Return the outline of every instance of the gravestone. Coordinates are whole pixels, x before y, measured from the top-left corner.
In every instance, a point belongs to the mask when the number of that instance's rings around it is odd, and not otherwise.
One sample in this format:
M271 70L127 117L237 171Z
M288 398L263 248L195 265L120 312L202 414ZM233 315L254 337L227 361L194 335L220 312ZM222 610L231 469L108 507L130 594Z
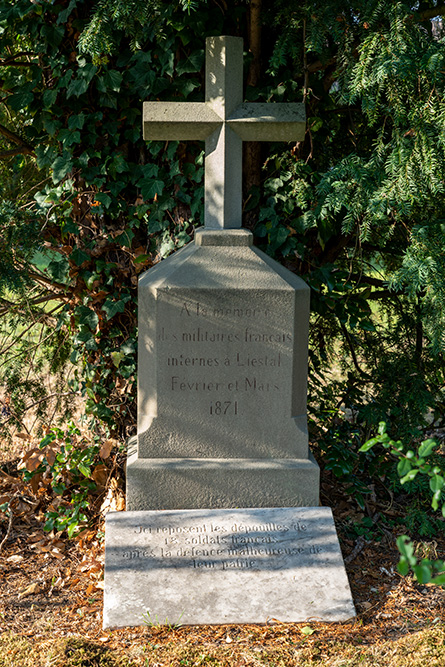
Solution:
M296 141L304 139L304 105L242 103L242 39L231 37L211 37L206 41L206 95L204 103L144 103L144 137L148 139L205 140L205 227L195 232L195 241L146 272L139 281L138 434L130 443L127 464L127 512L106 515L104 611L104 628L154 624L264 623L274 621L344 621L355 614L331 511L319 506L319 470L309 450L306 408L309 289L301 279L252 246L252 234L241 228L242 141Z
M138 435L130 449L127 466L127 509L134 510L197 508L318 506L318 467L309 452L306 409L309 289L301 279L252 246L252 234L242 228L242 142L249 140L303 140L305 128L303 104L243 103L243 39L234 37L211 37L206 42L206 101L202 103L145 102L143 118L144 139L205 139L205 227L195 233L195 241L142 275L139 284Z
M104 627L138 626L144 622L156 624L211 624L239 623L296 622L315 620L332 621L346 621L355 615L348 583L330 509L325 507L308 508L231 509L217 510L174 510L147 512L122 512L107 514L106 603L104 614Z

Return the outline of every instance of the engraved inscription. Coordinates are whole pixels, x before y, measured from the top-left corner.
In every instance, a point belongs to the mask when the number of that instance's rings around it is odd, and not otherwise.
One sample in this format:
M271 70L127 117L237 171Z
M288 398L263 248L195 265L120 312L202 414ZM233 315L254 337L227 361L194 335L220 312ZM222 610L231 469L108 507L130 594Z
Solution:
M269 397L277 396L285 386L283 379L288 376L293 344L292 332L283 330L283 325L277 322L271 309L238 304L231 307L217 307L209 296L209 304L199 300L172 301L170 307L173 314L168 327L160 325L158 332L158 367L163 370L162 376L165 389L172 395L172 401L179 394L189 401L194 410L215 417L236 417L245 415L251 405L258 406L257 398L263 397L264 406L270 405Z
M140 525L134 528L133 533L144 538L147 544L124 551L121 557L127 560L144 559L154 559L162 568L162 563L178 565L178 560L196 569L218 569L222 570L259 569L270 566L276 558L284 557L317 556L323 552L323 548L307 537L307 524L298 521L293 523L276 523L254 524L234 523L230 525L222 525L210 522L179 526L175 525L152 526ZM156 546L151 545L150 540L154 542ZM162 536L161 543L158 536Z

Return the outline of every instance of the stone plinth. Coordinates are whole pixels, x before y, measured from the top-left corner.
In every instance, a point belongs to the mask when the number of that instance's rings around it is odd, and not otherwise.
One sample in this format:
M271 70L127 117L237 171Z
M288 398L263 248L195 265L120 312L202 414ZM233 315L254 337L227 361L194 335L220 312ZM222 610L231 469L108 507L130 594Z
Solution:
M318 505L318 467L309 454L306 409L309 289L301 279L252 246L252 235L245 229L221 231L204 230L196 232L196 241L142 275L139 285L139 340L138 435L129 456L127 468L127 506L129 510L175 509L180 508L306 506Z

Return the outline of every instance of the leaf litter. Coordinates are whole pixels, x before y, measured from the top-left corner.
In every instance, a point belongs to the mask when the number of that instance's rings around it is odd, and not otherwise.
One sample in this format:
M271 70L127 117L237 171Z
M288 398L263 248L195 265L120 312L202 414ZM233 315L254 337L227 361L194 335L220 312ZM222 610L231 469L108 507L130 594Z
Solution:
M5 462L0 470L0 498L11 505L13 518L9 532L7 516L0 514L0 543L4 540L0 558L0 616L4 633L0 637L0 666L67 667L82 665L118 666L137 665L198 665L210 663L216 666L297 665L319 664L333 667L341 665L408 667L440 667L445 664L445 590L431 585L419 585L410 577L401 577L397 572L396 533L387 532L381 542L362 535L354 541L342 535L342 520L356 510L331 490L340 539L358 617L351 622L332 624L315 622L291 624L249 625L175 627L155 626L102 631L104 540L104 516L108 510L120 511L125 508L123 484L118 473L120 466L112 455L116 442L105 441L100 451L102 462L97 468L99 496L92 499L95 510L87 527L74 539L68 540L64 534L44 531L44 511L56 500L44 483L35 488L23 482L17 469L18 460ZM445 539L438 535L431 547L441 558L445 552ZM21 456L22 464L34 465L35 452ZM32 451L32 439L20 440ZM15 662L6 662L5 646Z

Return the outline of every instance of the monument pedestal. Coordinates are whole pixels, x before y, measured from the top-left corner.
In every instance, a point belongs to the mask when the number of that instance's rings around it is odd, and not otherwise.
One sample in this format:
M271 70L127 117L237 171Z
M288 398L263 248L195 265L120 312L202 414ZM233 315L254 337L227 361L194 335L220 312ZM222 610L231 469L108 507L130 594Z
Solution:
M139 279L139 342L138 435L132 445L127 464L127 510L139 510L248 507L318 506L319 469L309 452L306 410L307 372L307 343L309 312L309 288L301 279L252 246L252 234L245 229L218 231L198 229L194 242L150 270Z

